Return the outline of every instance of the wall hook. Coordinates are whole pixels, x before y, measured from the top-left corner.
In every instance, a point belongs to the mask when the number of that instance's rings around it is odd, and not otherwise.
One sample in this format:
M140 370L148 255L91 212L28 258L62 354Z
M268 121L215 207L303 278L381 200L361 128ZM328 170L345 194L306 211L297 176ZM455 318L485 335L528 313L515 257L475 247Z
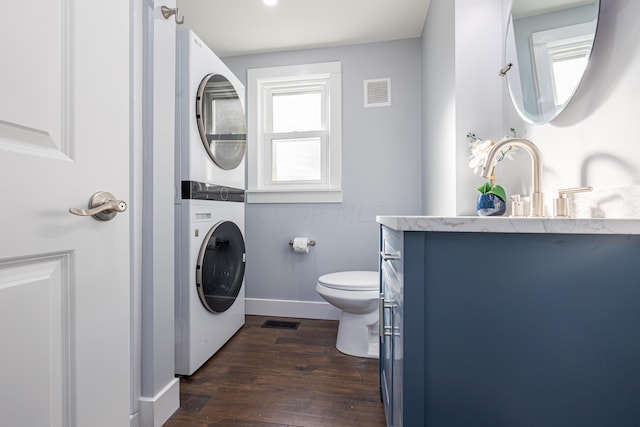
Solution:
M508 71L512 68L513 64L511 63L507 63L499 72L499 76L504 77Z
M179 12L179 8L170 8L166 6L161 6L161 10L162 14L165 19L169 19L173 14L176 24L183 24L184 22L184 16L180 17L178 17Z

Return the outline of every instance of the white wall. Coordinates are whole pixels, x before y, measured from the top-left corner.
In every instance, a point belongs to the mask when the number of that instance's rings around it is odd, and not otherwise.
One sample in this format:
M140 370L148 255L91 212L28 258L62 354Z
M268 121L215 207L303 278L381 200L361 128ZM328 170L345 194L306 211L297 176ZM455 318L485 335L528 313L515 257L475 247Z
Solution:
M455 120L456 110L455 71L455 26L451 25L455 16L455 3L449 0L432 0L423 31L422 40L422 178L423 185L422 208L423 214L436 215L456 215L456 154L454 142L456 138Z
M316 280L322 274L344 270L378 270L378 227L374 217L379 214L419 214L421 210L420 113L420 39L398 41L342 47L223 58L231 70L246 84L246 69L253 68L332 61L342 61L343 97L343 179L344 202L340 204L248 204L246 208L246 239L247 251L246 298L309 301L322 301L315 291ZM363 108L363 81L367 79L391 77L392 107ZM306 236L318 241L307 256L293 253L287 242L295 236Z
M424 190L423 195L423 213L429 215L475 215L476 188L484 181L468 167L469 155L467 133L472 132L486 139L497 139L503 136L505 129L502 123L502 83L498 75L502 60L499 48L503 31L501 25L502 0L432 0L422 37L423 98L422 145Z
M602 0L601 13L592 57L584 79L569 106L552 122L543 126L522 125L527 137L533 141L542 149L544 168L543 190L549 202L555 197L558 188L563 188L590 185L597 189L640 184L640 142L635 134L635 126L640 118L640 49L636 41L640 39L640 2L631 0ZM505 120L515 120L516 114L507 98L505 102Z
M422 41L423 59L423 172L425 184L423 195L423 214L474 215L475 187L483 181L466 166L469 154L465 134L471 130L483 138L500 139L511 126L517 129L518 135L530 139L540 147L543 157L543 187L548 215L552 212L552 200L559 188L590 185L597 189L640 184L640 143L636 142L633 126L640 116L638 97L640 93L640 50L635 42L640 38L640 3L628 0L602 0L601 17L592 58L584 80L570 104L557 119L548 124L539 126L527 124L518 117L509 99L505 80L497 76L503 57L502 48L510 0L454 0L433 0L428 14ZM506 189L508 194L531 194L530 160L523 151L514 162L503 161L496 170L497 179ZM450 199L451 193L457 195L455 202Z
M468 133L473 132L481 138L496 140L502 138L509 126L505 127L502 122L502 79L497 73L503 66L500 46L503 34L500 18L502 11L502 0L455 0L455 75L456 119L455 126L456 136L455 141L457 176L455 192L457 196L455 215L474 215L476 211L477 187L486 181L468 167L469 160Z

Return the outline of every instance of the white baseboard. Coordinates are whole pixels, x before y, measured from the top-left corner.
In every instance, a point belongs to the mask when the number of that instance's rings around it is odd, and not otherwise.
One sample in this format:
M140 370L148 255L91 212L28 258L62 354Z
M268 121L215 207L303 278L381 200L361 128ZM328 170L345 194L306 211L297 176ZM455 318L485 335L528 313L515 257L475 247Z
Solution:
M139 400L139 427L161 427L180 406L179 389L179 378L174 378L158 393L152 398L142 396Z
M339 320L341 312L339 309L326 302L301 301L289 300L264 299L252 298L245 298L245 310L247 315L256 315L285 317L328 320Z
M130 427L140 427L139 420L139 412L135 412L135 413L130 415Z

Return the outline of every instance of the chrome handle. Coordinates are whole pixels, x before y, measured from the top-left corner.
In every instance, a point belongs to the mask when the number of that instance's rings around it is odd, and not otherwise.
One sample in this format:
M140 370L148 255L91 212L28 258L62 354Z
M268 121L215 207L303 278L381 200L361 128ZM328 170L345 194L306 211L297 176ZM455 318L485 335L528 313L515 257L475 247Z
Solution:
M381 252L380 254L384 262L385 261L393 260L397 260L401 259L401 254L400 252L392 253Z
M379 335L381 339L383 338L384 334L384 311L383 313L384 307L384 293L381 292L379 296Z
M569 188L563 189L558 189L559 197L565 197L566 195L581 192L588 192L593 190L594 189L590 186L584 186L586 187Z
M593 190L592 186L587 186L583 187L560 189L558 191L558 198L555 198L554 201L553 211L555 217L570 217L567 195L582 192L588 192Z
M393 330L393 326L385 325L384 320L384 309L393 309L399 306L394 300L385 300L384 293L380 293L379 304L379 334L381 339L384 340L384 336L390 336L389 330ZM391 321L393 317L393 314L391 314Z
M176 24L183 24L184 22L184 16L180 17L178 17L179 12L179 8L170 8L166 6L161 6L161 12L164 18L169 19L173 14Z
M400 336L399 327L393 326L384 326L384 330L383 335L386 336Z
M69 208L69 212L75 215L82 216L91 216L100 221L110 221L117 213L126 211L127 207L126 203L121 200L117 200L115 196L108 192L101 191L95 193L91 198L88 204L88 209L83 209Z

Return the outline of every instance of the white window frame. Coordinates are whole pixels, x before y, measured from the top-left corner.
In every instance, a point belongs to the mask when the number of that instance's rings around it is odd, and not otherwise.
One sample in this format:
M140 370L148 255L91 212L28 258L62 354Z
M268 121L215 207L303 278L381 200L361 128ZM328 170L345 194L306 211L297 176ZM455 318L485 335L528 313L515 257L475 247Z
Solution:
M589 22L532 33L530 40L533 63L534 80L539 104L539 111L557 110L563 105L556 105L557 93L553 68L553 61L556 57L558 51L562 49L568 49L575 54L581 54L588 59L593 43L595 22ZM574 93L578 86L580 79L578 79L574 88ZM550 96L544 94L554 94ZM570 97L565 103L572 98Z
M248 166L247 203L342 203L342 189L341 185L342 171L341 163L342 115L341 62L335 62L252 69L247 70ZM292 138L319 137L321 142L321 179L317 181L286 181L275 182L272 178L272 140L285 137ZM300 132L274 133L268 119L271 115L271 98L274 94L310 90L320 90L323 99L322 114L322 129Z

